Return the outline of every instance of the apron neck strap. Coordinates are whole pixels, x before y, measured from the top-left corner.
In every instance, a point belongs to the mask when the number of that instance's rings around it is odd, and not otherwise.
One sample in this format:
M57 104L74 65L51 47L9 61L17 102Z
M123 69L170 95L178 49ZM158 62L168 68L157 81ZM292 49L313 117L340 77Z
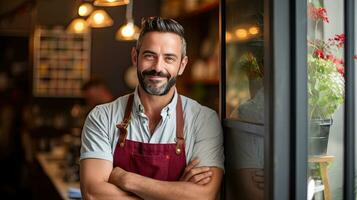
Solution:
M183 112L182 105L181 97L179 94L178 96L176 108L176 153L177 155L181 154L184 142L185 141L184 138L183 130L184 126Z
M184 125L183 113L181 96L179 94L178 96L176 108L176 154L181 154L184 142L185 142L184 137L183 131ZM123 148L125 144L125 140L127 136L127 128L131 118L131 113L133 105L134 99L134 94L130 94L128 100L125 110L124 117L123 121L121 123L116 125L119 130L120 130L119 141L119 145Z
M116 125L119 130L120 130L119 141L119 145L122 147L124 147L125 143L125 140L127 136L127 129L129 122L130 124L131 115L131 111L133 106L133 102L134 96L132 93L131 95L129 95L128 101L125 110L124 117L123 121L119 124Z

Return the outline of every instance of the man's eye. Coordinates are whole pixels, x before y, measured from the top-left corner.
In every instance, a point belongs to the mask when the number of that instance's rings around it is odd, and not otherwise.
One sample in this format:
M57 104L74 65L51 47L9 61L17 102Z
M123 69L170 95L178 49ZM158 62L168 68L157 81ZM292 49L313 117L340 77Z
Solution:
M174 62L175 60L175 58L173 57L166 57L166 61L170 63Z
M154 59L154 56L149 54L147 54L143 56L147 59Z

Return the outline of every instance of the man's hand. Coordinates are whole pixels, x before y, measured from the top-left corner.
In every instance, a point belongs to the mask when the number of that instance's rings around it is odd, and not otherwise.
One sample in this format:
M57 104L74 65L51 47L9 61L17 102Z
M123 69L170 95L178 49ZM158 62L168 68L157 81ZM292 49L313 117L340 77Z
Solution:
M190 162L186 167L183 174L180 179L180 181L192 182L193 183L201 185L204 185L210 182L212 174L212 172L209 167L195 167L198 165L199 161L200 160L195 159L191 161Z
M129 196L136 200L140 200L142 199L138 197L129 191L127 189L128 180L132 174L133 173L128 172L123 169L119 167L114 167L109 177L108 182L114 185L115 185L124 191L127 192Z
M125 185L126 181L127 183L126 178L128 178L128 172L123 169L119 167L114 167L109 177L108 182L113 184L116 185L122 189L125 189L124 183Z
M262 190L264 190L264 170L262 169L258 169L254 171L253 170L252 177L253 181L258 188Z
M83 199L95 199L118 200L116 199L125 200L137 200L142 199L134 194L124 190L120 188L114 184L109 182L109 178L111 182L119 178L121 182L127 176L124 170L123 171L117 170L113 170L113 166L112 162L106 160L96 159L85 159L81 160L80 167L81 167L80 172L81 181L80 182ZM113 171L120 176L114 176Z

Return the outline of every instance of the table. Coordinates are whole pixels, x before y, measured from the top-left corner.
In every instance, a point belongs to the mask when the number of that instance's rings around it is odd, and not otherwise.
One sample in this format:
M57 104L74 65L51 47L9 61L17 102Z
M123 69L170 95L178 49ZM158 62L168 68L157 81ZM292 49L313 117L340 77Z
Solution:
M42 168L51 181L63 200L69 200L71 199L67 196L67 192L70 187L79 188L79 182L65 182L63 179L64 172L60 167L61 159L59 158L54 157L52 154L48 153L38 153L36 157L40 164Z
M312 156L308 158L308 162L313 163L317 163L319 166L322 183L324 186L323 195L324 193L324 199L327 200L331 200L331 194L329 181L328 174L328 170L327 168L328 164L332 162L335 158L335 156L325 155L323 156Z

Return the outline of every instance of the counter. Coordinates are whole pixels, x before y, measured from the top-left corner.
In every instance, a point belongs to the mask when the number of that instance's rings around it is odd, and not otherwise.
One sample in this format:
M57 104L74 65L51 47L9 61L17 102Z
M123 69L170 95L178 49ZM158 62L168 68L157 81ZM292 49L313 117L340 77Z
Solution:
M62 165L65 161L66 160L56 157L55 158L52 154L46 153L38 153L36 157L42 169L49 179L60 196L63 200L68 200L72 199L68 197L68 189L71 188L79 188L79 182L65 182L63 179L65 172L65 170L61 169L61 163Z

